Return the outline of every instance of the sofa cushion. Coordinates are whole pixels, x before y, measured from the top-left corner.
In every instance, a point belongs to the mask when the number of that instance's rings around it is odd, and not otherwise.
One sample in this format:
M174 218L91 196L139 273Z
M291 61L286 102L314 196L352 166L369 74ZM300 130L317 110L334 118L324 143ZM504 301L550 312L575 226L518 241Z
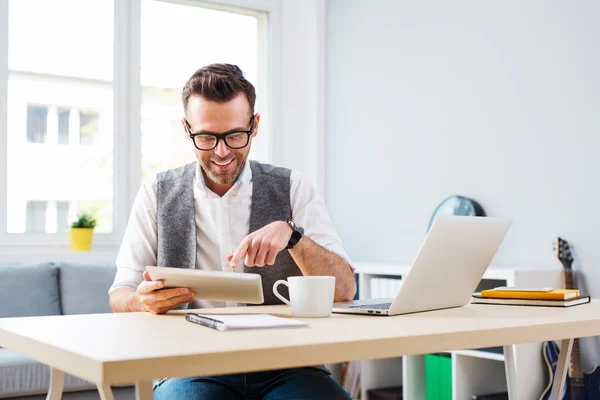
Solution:
M60 315L60 305L58 285L58 270L54 264L49 263L42 264L0 265L0 318L9 317L39 316Z
M26 394L39 393L44 393L48 391L50 371L48 366L44 365L12 351L5 349L0 349L0 397L15 396ZM64 390L74 389L94 388L95 385L65 373Z
M79 314L106 313L110 313L109 298L108 291L114 280L117 270L115 265L58 263L59 273L59 282L62 313L66 315Z

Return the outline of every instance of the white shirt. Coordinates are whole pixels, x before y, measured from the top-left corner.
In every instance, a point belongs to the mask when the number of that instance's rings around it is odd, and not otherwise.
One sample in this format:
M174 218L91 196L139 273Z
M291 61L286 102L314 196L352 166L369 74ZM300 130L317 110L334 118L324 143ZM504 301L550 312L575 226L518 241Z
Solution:
M233 187L223 197L219 196L207 188L198 163L196 170L194 184L195 219L197 236L196 269L243 272L244 266L232 269L226 257L233 254L243 239L249 232L252 191L252 172L248 161ZM155 266L157 262L157 223L156 219L157 191L157 183L155 178L151 183L142 185L137 194L116 262L118 270L114 282L109 291L111 293L118 288L127 287L136 288L143 280L143 272L146 266ZM303 234L330 251L334 252L350 263L338 235L332 227L327 209L312 184L297 171L292 171L290 178L291 182L290 196L292 212L292 219L306 230ZM204 308L230 306L238 306L236 302L226 303L217 301L195 300L192 306L196 308ZM268 265L262 268L273 268Z

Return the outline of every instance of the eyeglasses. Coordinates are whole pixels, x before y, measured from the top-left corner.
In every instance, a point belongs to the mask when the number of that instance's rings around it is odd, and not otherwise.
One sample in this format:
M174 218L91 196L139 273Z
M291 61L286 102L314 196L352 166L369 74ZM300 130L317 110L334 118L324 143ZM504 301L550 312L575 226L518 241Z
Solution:
M191 128L187 120L184 119L187 131L195 146L198 150L205 151L210 151L217 147L219 140L223 140L227 146L232 149L240 149L247 146L254 129L255 116L253 115L250 120L250 130L237 130L222 134L202 133L192 133Z

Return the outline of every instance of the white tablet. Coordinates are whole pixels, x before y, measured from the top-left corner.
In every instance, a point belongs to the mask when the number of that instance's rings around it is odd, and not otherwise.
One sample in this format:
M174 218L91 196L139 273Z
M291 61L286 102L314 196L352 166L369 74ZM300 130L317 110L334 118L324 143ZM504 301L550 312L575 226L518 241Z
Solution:
M184 287L190 288L195 294L195 299L219 301L227 301L252 304L262 304L264 301L261 276L257 274L219 271L211 271L191 269L149 266L145 266L152 280L163 280L165 284L165 288Z

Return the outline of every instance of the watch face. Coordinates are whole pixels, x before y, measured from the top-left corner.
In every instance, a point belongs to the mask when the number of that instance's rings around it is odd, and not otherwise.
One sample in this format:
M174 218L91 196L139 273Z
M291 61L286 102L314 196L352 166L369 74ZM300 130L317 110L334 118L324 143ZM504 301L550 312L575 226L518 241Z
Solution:
M297 231L301 233L302 234L304 234L304 229L296 224L292 219L288 219L290 220L287 220L288 224L291 226L294 231Z

